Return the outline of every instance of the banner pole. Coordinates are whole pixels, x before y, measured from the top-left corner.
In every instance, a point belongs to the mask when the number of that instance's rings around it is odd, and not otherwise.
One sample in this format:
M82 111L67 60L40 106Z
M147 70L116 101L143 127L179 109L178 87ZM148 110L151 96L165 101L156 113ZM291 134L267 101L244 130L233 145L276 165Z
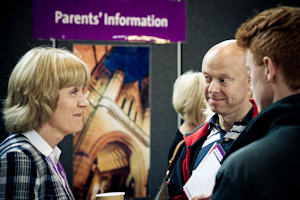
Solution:
M56 48L56 40L54 38L50 38L50 39L52 43L52 48Z
M181 42L177 42L177 77L179 77L180 76L182 72L181 71ZM181 119L178 113L177 118L177 122L178 130L181 125Z

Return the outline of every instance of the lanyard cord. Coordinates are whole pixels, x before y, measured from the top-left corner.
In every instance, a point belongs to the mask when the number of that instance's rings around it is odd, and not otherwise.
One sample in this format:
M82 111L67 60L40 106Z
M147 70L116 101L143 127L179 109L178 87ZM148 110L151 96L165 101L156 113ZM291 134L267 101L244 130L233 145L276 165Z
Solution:
M46 158L46 159L51 165L55 172L59 177L60 180L62 178L64 188L66 189L68 193L71 197L73 199L75 199L69 186L67 179L66 174L60 162L61 161L58 161L56 166L58 167L56 168L54 163L53 162L51 158L47 157Z

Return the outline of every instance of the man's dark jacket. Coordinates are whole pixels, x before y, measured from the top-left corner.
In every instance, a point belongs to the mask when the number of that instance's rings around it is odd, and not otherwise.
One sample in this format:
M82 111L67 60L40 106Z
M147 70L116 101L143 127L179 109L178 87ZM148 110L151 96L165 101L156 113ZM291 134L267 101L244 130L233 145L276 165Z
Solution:
M300 94L296 94L282 99L271 105L259 114L255 119L250 122L244 132L240 137L240 142L237 146L233 146L231 150L239 149L228 157L218 172L212 200L257 199L300 199Z

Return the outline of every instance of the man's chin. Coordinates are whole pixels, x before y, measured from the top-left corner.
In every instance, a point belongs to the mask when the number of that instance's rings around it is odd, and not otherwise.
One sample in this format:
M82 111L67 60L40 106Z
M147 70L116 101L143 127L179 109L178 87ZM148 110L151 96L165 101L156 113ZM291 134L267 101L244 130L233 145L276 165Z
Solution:
M213 105L215 106L210 105L210 107L211 111L217 114L221 114L222 113L222 109L220 107Z

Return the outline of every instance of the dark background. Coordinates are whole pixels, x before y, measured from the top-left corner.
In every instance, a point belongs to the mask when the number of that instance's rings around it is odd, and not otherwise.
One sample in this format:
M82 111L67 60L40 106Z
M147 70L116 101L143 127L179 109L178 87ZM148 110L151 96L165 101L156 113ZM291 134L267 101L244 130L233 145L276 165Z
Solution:
M150 46L150 96L151 118L151 159L149 177L149 199L152 199L157 191L165 172L167 165L167 158L169 147L177 129L177 116L172 107L171 101L173 84L177 76L177 43L165 45L128 43L124 42L86 41L58 40L55 47L65 47L71 50L73 43L100 44L108 44L142 46ZM206 51L215 44L224 40L233 38L236 30L240 24L257 12L279 5L289 5L300 6L300 2L296 0L295 2L282 0L250 0L246 1L242 0L187 0L187 41L181 45L181 55L182 72L192 69L201 71L201 61ZM11 0L2 5L0 22L1 20L0 32L1 36L0 55L0 65L1 69L0 76L0 95L1 101L6 97L7 85L10 73L20 57L31 48L41 45L52 45L51 40L37 40L32 38L32 17L31 10L32 4L31 0ZM69 182L72 183L72 136L67 136L59 145L63 151L61 160L67 172L69 178ZM0 140L3 140L7 135L1 121L0 126Z

